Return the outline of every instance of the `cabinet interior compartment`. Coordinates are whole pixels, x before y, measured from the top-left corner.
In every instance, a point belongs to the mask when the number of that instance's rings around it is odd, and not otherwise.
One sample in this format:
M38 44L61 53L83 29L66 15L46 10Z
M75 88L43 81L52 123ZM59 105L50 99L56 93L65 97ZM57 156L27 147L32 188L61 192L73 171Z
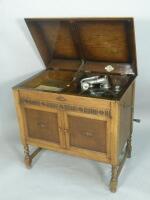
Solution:
M24 84L21 87L28 88L38 91L51 92L62 94L65 94L81 96L93 97L97 98L116 99L120 99L132 81L134 80L135 76L126 74L122 75L118 74L105 74L100 72L82 71L77 76L76 80L74 80L74 77L76 73L75 71L67 70L46 70L44 72L28 81ZM109 80L111 87L109 90L103 92L105 93L97 97L88 92L90 91L85 91L83 92L81 88L81 81L82 79L91 77L96 76L102 77L106 75L109 79ZM119 85L121 89L118 93L117 92L116 94L114 89L116 85ZM99 87L96 86L94 89L99 91Z

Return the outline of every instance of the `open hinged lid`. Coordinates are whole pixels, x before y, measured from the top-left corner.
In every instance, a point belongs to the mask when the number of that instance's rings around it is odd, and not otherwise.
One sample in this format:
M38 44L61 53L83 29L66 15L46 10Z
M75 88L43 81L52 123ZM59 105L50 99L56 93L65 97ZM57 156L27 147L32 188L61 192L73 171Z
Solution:
M41 18L43 19L35 18L25 19L25 20L34 40L43 60L45 64L46 68L50 68L54 67L64 69L72 69L77 70L80 64L81 60L85 63L84 70L97 70L105 72L117 73L126 74L132 74L137 75L136 56L134 33L134 27L132 18L66 18L57 19L51 18ZM106 67L108 65L113 67Z

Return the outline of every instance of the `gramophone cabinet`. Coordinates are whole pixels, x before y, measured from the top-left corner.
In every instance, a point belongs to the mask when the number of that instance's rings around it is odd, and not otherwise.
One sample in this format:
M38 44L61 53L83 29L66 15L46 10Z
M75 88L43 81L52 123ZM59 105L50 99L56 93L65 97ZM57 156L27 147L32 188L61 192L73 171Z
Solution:
M137 68L134 29L134 23L132 18L41 18L27 18L25 21L45 65L45 69L37 74L17 85L13 89L20 128L21 141L24 147L25 157L25 165L30 168L32 160L41 149L46 149L72 155L107 163L112 166L112 173L110 183L110 190L115 193L117 186L118 178L126 158L130 158L131 154L131 144L134 98L135 79L137 75ZM80 85L82 78L95 76L96 75L100 76L104 75L108 77L112 87L105 92L98 87L95 93L83 92ZM38 148L32 153L29 152L29 146L34 146Z

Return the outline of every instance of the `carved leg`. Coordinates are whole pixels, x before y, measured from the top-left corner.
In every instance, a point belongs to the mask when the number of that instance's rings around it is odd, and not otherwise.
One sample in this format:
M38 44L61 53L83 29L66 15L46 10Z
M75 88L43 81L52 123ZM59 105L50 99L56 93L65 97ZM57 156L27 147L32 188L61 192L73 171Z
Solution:
M129 139L127 144L125 153L122 159L119 164L120 165L112 165L112 175L110 183L110 188L111 192L116 192L117 188L118 180L118 178L124 165L126 158L131 155L131 136L130 139Z
M110 188L111 192L116 192L117 188L118 180L118 166L113 166L112 164L112 175L110 183Z
M132 140L132 134L130 134L130 136L127 141L126 151L128 152L127 157L127 158L131 158L132 146L132 142L131 144Z
M26 143L26 145L24 145L24 149L25 157L24 161L27 168L31 168L32 160L41 150L41 148L37 148L30 156L29 147Z
M29 147L30 146L26 145L24 147L25 158L24 161L27 168L30 168L31 166L32 160L29 153Z

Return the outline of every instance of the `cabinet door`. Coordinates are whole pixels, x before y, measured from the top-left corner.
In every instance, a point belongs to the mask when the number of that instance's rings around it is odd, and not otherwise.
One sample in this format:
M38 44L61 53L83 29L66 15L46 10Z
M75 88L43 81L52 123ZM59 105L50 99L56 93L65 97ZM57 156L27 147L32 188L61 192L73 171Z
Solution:
M65 116L66 136L66 144L68 149L72 150L77 151L82 154L83 153L88 155L89 153L89 157L92 157L92 154L95 158L95 153L99 153L98 156L102 155L105 157L109 157L109 150L110 144L109 146L110 130L110 120L105 117L87 114L71 112L65 112Z
M61 123L60 114L57 110L47 110L49 111L35 109L31 108L25 108L24 111L25 111L25 115L27 131L28 134L27 135L28 138L37 139L43 141L52 143L57 144L61 144L62 139L61 138L62 135L60 127L61 127Z

